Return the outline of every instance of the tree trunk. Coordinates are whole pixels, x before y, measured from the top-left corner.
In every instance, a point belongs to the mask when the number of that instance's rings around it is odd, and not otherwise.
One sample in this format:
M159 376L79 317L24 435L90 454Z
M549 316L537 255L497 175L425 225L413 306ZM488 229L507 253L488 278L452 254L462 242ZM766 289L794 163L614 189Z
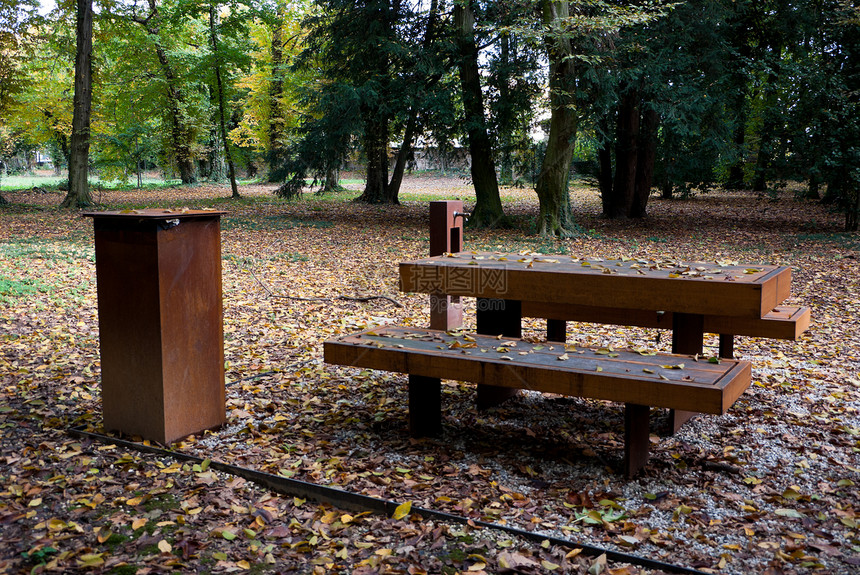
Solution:
M852 187L846 199L847 203L846 209L845 232L857 232L860 225L860 191L856 184Z
M613 176L612 171L612 155L609 141L607 137L598 150L598 179L602 205L602 213L604 217L610 217L612 202ZM601 122L604 134L608 134L611 121L610 115L606 115Z
M325 180L320 193L334 192L338 190L338 186L340 170L339 168L330 166L326 171Z
M165 50L156 41L156 53L166 80L166 92L171 123L171 131L172 145L182 184L194 184L197 180L190 140L191 138L183 110L185 106L185 95L179 86L172 66Z
M272 33L271 58L271 70L272 76L269 94L269 127L268 132L269 140L268 161L269 165L268 180L272 183L277 168L285 161L285 140L284 136L285 120L281 105L284 89L283 34L283 20L285 16L283 6L279 1L278 5L275 24Z
M394 169L389 186L389 194L395 197L399 196L399 191L408 160L413 156L414 139L419 130L418 109L414 104L410 109L404 132L401 146L396 157ZM429 50L436 37L436 29L438 22L438 0L431 0L423 44L423 50ZM428 89L441 79L441 73L430 77L421 79L424 88Z
M88 167L90 140L90 118L92 94L92 37L93 21L92 0L77 0L76 32L75 88L73 102L73 115L71 145L69 160L69 190L62 203L62 207L84 207L93 204L88 184Z
M642 113L637 164L632 208L628 215L633 218L643 218L647 215L646 210L653 183L654 163L655 165L659 118L658 113L648 105Z
M767 188L767 181L773 158L775 142L778 137L777 131L780 113L778 109L778 97L777 83L780 72L779 62L775 61L771 65L764 91L765 103L763 109L764 119L760 134L760 142L754 174L753 191L764 192ZM775 54L781 54L782 47L777 45L772 48Z
M417 123L417 111L413 108L410 112L407 120L402 143L396 157L393 173L390 182L388 186L391 194L395 197L399 196L399 191L403 178L407 161L412 152L413 144Z
M616 141L616 167L612 197L612 203L609 214L609 218L622 218L629 217L632 211L635 191L637 166L638 162L639 116L639 96L637 91L631 88L622 95L617 118Z
M500 197L491 144L486 125L478 61L478 49L475 39L475 18L472 6L469 2L456 2L454 8L454 17L459 55L459 74L471 162L471 176L476 195L476 204L469 220L470 225L476 227L496 227L504 224L504 215Z
M219 114L221 138L223 142L224 148L225 159L227 163L228 172L231 188L231 198L241 198L237 186L235 174L235 167L233 161L227 136L225 118L225 110L223 86L221 74L221 67L219 59L218 43L216 29L216 22L215 5L209 7L210 25L210 32L213 51L215 74L219 108Z
M150 11L148 17L133 16L133 20L142 26L152 38L158 60L165 78L167 101L171 124L171 141L181 180L183 184L195 183L197 179L191 144L191 133L185 113L186 101L184 93L179 85L174 69L164 48L159 38L159 28L157 24L158 12L155 0L148 0Z
M543 0L541 8L544 28L554 30L556 34L546 34L545 41L549 63L550 108L551 113L548 143L536 184L536 190L539 200L539 233L545 236L569 237L574 234L569 195L569 175L579 119L573 111L574 96L570 87L576 77L572 47L569 38L556 29L560 26L566 26L569 15L569 3Z
M734 43L737 48L739 57L733 64L734 70L731 76L734 92L730 100L735 116L735 122L733 142L738 156L736 160L730 167L726 187L730 189L743 189L745 185L745 160L746 128L748 104L748 83L747 62L751 55L752 51L749 40L749 25L747 21L748 17L744 17L738 24L738 31L734 39Z
M501 129L502 133L498 134L501 149L500 152L500 160L499 173L500 181L505 185L509 185L513 183L512 135L514 127L513 125L506 125ZM511 40L509 34L503 33L500 38L500 49L499 58L501 62L501 69L508 70L510 66L511 55L510 44ZM510 92L508 71L499 84L499 101L506 102L510 100Z
M387 119L378 117L379 111L365 113L365 133L364 140L367 159L366 178L366 184L363 193L354 201L375 204L400 204L397 195L392 195L388 185L388 158L389 132Z

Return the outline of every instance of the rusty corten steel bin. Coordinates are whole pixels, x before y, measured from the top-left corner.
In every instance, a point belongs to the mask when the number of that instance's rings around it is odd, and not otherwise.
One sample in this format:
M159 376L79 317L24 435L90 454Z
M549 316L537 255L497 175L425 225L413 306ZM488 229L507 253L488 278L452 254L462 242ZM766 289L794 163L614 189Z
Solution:
M226 419L224 368L220 233L221 211L148 209L83 213L94 222L102 380L104 428L164 443L222 425Z

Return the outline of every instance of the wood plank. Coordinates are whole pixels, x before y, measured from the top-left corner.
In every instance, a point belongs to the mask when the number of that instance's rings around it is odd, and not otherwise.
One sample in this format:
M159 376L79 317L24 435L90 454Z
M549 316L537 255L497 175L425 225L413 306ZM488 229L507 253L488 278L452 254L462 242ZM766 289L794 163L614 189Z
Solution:
M673 312L610 308L599 306L587 306L528 301L523 301L522 306L522 317L530 317L583 322L665 329L672 329ZM809 328L811 319L810 307L778 306L760 318L741 318L733 316L704 315L704 333L727 334L778 339L795 340Z
M694 360L688 356L664 354L646 355L627 350L598 350L566 347L559 344L534 344L525 341L468 334L452 335L437 331L395 327L385 327L325 342L325 361L330 363L495 385L575 396L717 414L723 414L750 383L750 364L744 361L725 360L718 364Z
M759 318L779 303L778 299L790 284L790 268L772 266L743 267L679 262L675 264L656 262L649 264L618 260L605 260L598 264L570 258L566 256L525 257L514 254L473 254L461 253L400 263L400 289L409 292L439 292L454 295L653 311L667 310L706 315L719 311L728 316Z
M521 302L515 300L493 299L479 299L476 303L476 329L479 334L496 336L502 335L508 338L520 338L522 330ZM477 383L476 396L477 409L487 409L499 405L519 393L518 389L509 387L493 385L486 383Z
M426 377L418 375L409 375L408 393L409 409L409 425L410 433L413 437L436 436L441 432L441 380L437 378Z
M650 410L648 406L626 403L624 410L624 465L626 477L631 478L647 464L650 445L649 434L649 420Z

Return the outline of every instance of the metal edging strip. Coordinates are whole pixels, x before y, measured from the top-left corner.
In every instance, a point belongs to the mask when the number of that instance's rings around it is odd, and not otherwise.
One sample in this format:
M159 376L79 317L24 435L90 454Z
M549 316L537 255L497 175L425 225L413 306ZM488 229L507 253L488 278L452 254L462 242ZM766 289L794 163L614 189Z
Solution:
M367 511L391 517L399 503L331 487L275 475L216 461L210 460L209 468L242 478L278 493L332 505L345 510L358 512ZM586 555L593 556L605 555L610 560L683 575L706 575L705 572L686 567L551 536L429 509L413 506L410 511L424 517L454 523L504 532L539 544L548 540L551 544L581 549ZM106 444L113 444L138 451L191 463L201 463L205 460L200 457L112 437L84 430L85 425L68 429L68 433L76 437L87 438Z

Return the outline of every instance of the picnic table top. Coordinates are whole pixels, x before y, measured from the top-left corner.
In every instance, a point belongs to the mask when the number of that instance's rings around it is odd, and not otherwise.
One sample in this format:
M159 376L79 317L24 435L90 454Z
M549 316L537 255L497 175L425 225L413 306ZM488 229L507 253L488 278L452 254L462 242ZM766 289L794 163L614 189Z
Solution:
M749 264L728 261L706 262L686 262L668 259L650 260L624 257L611 259L530 253L458 252L400 263L400 287L402 291L544 302L710 315L762 317L790 295L791 268L782 266Z

